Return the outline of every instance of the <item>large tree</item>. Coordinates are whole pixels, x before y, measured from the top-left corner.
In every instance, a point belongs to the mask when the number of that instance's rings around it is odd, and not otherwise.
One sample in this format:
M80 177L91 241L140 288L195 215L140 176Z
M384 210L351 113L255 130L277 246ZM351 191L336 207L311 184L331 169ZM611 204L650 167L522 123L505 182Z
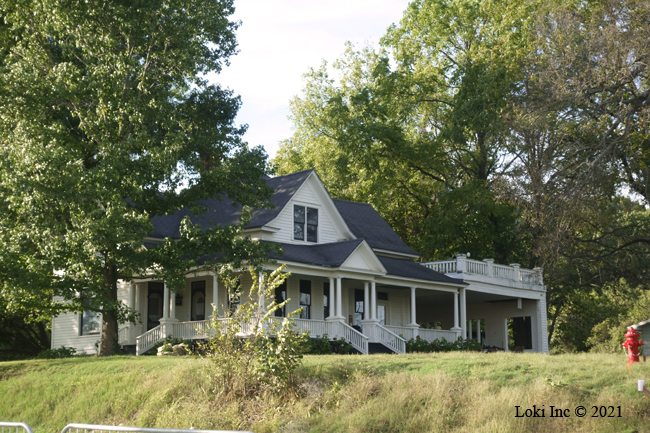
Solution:
M204 210L203 199L226 195L236 203L256 207L266 204L270 193L265 183L266 155L261 148L250 149L240 138L245 129L233 123L241 101L231 91L209 83L201 76L210 71L219 71L236 51L235 24L227 18L234 12L232 0L144 0L140 1L21 0L0 2L0 245L0 271L5 285L36 291L48 288L72 302L76 309L93 309L103 314L101 354L108 355L115 351L118 323L136 318L117 298L117 280L145 274L161 278L173 288L183 283L186 272L209 257L204 266L214 266L218 260L238 261L260 259L261 249L242 236L239 227L197 226L185 218L178 239L151 246L143 241L153 230L152 217L172 214L185 207L196 214Z
M333 66L341 78L336 82L329 78L326 66L308 73L305 94L292 102L292 114L297 133L283 144L275 161L281 172L310 167L320 168L325 183L335 196L371 202L404 238L427 258L446 258L456 253L469 251L478 258L492 257L502 261L520 261L515 232L517 210L503 193L504 176L511 170L513 151L504 115L509 109L509 97L519 91L520 73L519 65L526 54L530 9L524 2L484 2L468 0L416 0L410 4L399 24L390 28L377 49L348 50L347 55Z

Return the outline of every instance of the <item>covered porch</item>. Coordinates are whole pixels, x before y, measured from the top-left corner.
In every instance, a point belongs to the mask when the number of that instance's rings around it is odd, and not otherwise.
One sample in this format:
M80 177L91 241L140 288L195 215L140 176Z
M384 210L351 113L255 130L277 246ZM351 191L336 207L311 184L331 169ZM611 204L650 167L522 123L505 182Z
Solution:
M454 342L465 330L464 300L465 289L428 281L421 281L379 273L342 270L309 269L303 264L288 264L288 270L293 274L275 291L276 301L290 300L284 310L277 310L275 320L281 320L286 313L301 309L301 315L295 319L296 326L313 338L320 338L325 335L330 339L342 339L351 344L359 353L371 353L373 345L381 345L394 353L405 353L407 340L418 337L430 341L443 338ZM119 329L119 344L136 346L136 354L143 354L168 336L185 339L207 339L208 323L213 317L221 321L225 311L233 306L233 300L228 298L227 289L213 273L199 273L186 280L186 286L174 291L158 280L136 280L124 287L124 300L142 316L142 323L125 325ZM433 293L440 295L440 301L445 311L453 311L453 321L445 323L446 329L426 329L420 326L417 314L422 308L418 306ZM249 274L242 274L241 283L244 290L240 302L246 302L252 282Z

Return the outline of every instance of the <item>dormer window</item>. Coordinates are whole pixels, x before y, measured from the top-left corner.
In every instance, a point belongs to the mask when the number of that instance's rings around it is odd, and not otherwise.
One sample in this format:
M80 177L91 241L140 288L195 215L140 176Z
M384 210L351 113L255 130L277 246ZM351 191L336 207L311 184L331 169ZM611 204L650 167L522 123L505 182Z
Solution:
M317 242L318 216L318 210L316 209L303 206L294 205L294 240L306 240L309 242Z

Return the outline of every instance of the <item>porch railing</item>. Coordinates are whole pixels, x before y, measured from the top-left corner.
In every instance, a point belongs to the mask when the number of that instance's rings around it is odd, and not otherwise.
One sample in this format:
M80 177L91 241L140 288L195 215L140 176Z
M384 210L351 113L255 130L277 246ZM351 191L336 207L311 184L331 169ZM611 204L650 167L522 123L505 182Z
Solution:
M136 355L140 355L151 349L156 343L165 339L164 329L162 325L158 325L158 326L137 337L136 340Z
M174 338L189 339L202 339L207 338L208 334L208 320L201 321L197 321L183 322L173 323L172 328L172 334Z
M511 266L494 264L492 260L480 261L466 258L462 257L451 260L422 263L423 266L438 272L445 274L463 273L467 274L482 275L490 277L500 278L522 283L532 286L543 286L543 273L541 268L529 269L523 269L516 265ZM533 288L538 290L538 287Z
M332 322L321 320L293 319L297 328L304 332L309 332L310 337L315 338L319 338L324 335L328 335L328 337L335 337Z
M413 338L415 333L413 328L409 327L399 326L383 325L384 327L394 333L408 341L409 340Z
M376 342L378 342L389 348L395 352L399 354L404 354L406 351L406 340L399 336L380 324L376 324L373 331Z
M429 329L425 329L419 328L418 333L419 337L425 341L432 342L436 340L440 340L443 338L448 341L456 341L460 335L460 331L443 330Z
M129 342L129 333L130 327L128 326L124 326L118 330L118 344L123 345L128 344Z

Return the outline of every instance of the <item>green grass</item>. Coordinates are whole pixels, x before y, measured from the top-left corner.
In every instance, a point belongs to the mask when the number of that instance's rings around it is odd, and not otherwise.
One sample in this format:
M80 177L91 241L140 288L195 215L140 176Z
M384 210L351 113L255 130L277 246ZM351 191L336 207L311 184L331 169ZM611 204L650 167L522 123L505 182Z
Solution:
M339 432L469 432L574 431L593 432L650 431L650 399L636 391L636 380L650 380L650 364L636 364L628 371L625 356L595 354L550 356L535 354L496 353L492 354L458 352L446 354L349 356L307 356L300 371L301 383L299 398L289 399L271 395L245 401L233 401L219 395L208 379L208 362L191 358L126 357L0 362L0 420L28 422L36 433L57 432L70 422L134 425L144 427L188 428L192 422L197 428L224 429L248 429L257 432ZM593 418L591 406L621 406L621 418ZM545 418L515 418L517 404L524 410L534 405L545 408ZM570 418L550 418L550 405L570 410ZM588 410L585 418L576 417L574 411L579 404Z

